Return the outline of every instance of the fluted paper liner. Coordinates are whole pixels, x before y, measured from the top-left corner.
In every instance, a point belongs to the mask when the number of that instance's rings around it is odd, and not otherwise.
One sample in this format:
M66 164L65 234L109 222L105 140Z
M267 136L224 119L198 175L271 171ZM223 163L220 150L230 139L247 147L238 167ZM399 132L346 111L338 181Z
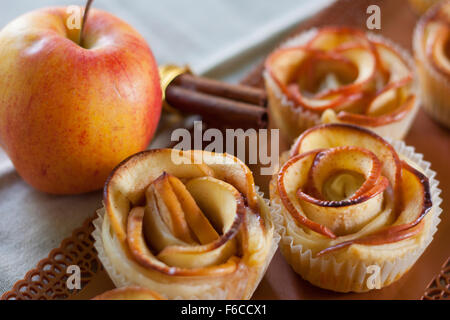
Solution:
M339 261L333 256L325 256L314 257L311 250L295 243L293 237L287 234L286 225L287 221L281 210L281 204L273 202L271 206L275 207L273 220L277 232L281 235L280 248L283 255L292 268L306 280L319 287L340 292L365 292L370 290L367 285L367 280L370 275L367 271L368 264L362 261L353 260ZM391 260L386 260L381 264L377 264L380 268L380 275L381 287L385 287L397 280L413 266L432 240L440 220L439 216L442 211L440 204L442 200L439 195L441 191L438 187L439 183L435 178L436 173L430 169L430 163L423 160L423 155L415 152L413 147L406 146L403 141L395 141L391 143L401 158L408 159L408 163L420 170L429 178L433 206L426 218L431 224L431 229L428 233L427 238L414 250L409 251L404 255ZM288 222L295 223L293 220Z
M295 135L290 136L285 132L284 134L290 143L303 132L310 128L323 123L347 123L338 119L329 119L321 114L317 114L305 109L291 101L285 95L267 70L263 72L269 103L270 114L277 128L281 128L280 123L285 127L290 127L290 131L295 130ZM420 103L420 96L417 89L418 83L414 80L413 87L410 91L415 92L416 96L414 105L408 114L400 120L389 123L379 126L361 126L387 138L401 140L405 137L409 130L418 111ZM414 63L412 57L407 51L390 40L378 35L371 33L367 33L369 40L375 40L383 43L394 49L402 58L407 64L410 70L414 72ZM317 34L318 29L312 28L288 40L279 47L280 49L294 47L303 45L313 38ZM415 75L414 79L418 79Z
M415 28L413 40L413 47L415 55L416 69L418 76L422 97L424 110L436 121L450 128L450 101L448 97L450 90L450 76L446 77L438 72L431 64L425 54L425 50L422 46L421 41L421 28Z
M97 251L99 259L116 287L122 287L134 285L141 285L143 284L133 282L128 279L126 274L122 274L116 270L110 259L105 252L103 245L102 232L104 222L105 208L97 210L98 218L93 222L95 229L92 234L95 241L94 246ZM206 292L201 292L201 284L197 285L199 294L192 296L184 296L180 294L175 295L165 292L157 292L165 298L175 300L226 300L230 295L230 291L235 291L239 292L243 287L247 286L247 281L238 281L240 287L236 288L236 283L232 282L221 287L216 287ZM264 265L260 266L258 272L256 280L253 287L250 291L248 296L243 299L250 299L259 284L267 269L278 247L280 236L274 229L272 243ZM280 208L275 209L270 206L270 201L264 198L262 193L258 192L259 197L262 199L269 209L269 218L279 215L279 212L274 212ZM172 284L168 283L167 286L174 286L171 291L177 291L175 287L183 285L179 281ZM146 282L150 281L158 282L145 277ZM195 284L187 284L187 286L195 286ZM143 280L144 275L139 275ZM269 223L273 226L273 220ZM241 280L249 280L247 277Z

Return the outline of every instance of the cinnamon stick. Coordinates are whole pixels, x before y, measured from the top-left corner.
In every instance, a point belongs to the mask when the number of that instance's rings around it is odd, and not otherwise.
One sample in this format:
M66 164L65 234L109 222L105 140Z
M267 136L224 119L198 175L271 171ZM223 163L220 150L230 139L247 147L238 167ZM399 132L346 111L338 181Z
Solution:
M186 73L174 78L173 84L188 89L212 95L250 104L257 105L263 107L267 107L267 97L264 90L242 85L230 84L215 80L196 76Z
M196 91L192 88L189 89L178 85L177 82L173 82L166 90L166 101L173 107L182 112L202 115L205 119L215 119L224 125L228 125L232 127L245 129L252 128L267 128L267 109L257 105L225 98L223 96L218 96ZM206 88L211 89L208 85ZM216 93L215 89L211 90Z

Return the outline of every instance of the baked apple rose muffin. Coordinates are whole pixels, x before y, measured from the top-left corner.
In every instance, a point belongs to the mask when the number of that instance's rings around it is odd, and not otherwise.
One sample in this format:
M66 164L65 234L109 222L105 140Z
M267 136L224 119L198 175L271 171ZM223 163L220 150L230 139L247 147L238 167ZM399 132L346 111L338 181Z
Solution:
M244 163L233 156L200 151L186 151L161 149L140 153L125 161L115 169L106 184L104 194L104 208L99 212L100 218L95 221L96 229L93 235L99 256L106 270L117 287L138 286L152 290L169 299L249 299L263 275L276 249L279 238L275 233L268 204L257 192L251 172Z
M372 130L381 135L396 139L403 139L410 127L418 108L418 98L414 92L413 64L409 55L385 39L378 36L367 34L355 29L344 27L329 27L318 30L314 29L303 33L287 42L269 56L265 63L264 75L269 102L269 112L273 126L280 128L283 138L290 143L306 129L322 123L346 123L358 125Z
M375 133L356 126L344 124L327 124L310 129L300 136L292 148L288 159L273 178L271 184L271 205L282 208L280 213L275 213L274 221L281 236L280 247L283 254L294 270L311 283L323 288L341 292L363 292L373 288L367 284L370 274L368 267L379 268L380 287L387 286L398 279L409 270L431 241L439 220L438 216L441 211L439 193L433 172L429 168L429 164L422 161L422 157L401 142L390 144Z
M450 85L450 1L442 1L427 12L420 20L417 25L415 30L413 44L416 64L423 100L423 105L426 111L437 121L450 128L450 103L449 99Z

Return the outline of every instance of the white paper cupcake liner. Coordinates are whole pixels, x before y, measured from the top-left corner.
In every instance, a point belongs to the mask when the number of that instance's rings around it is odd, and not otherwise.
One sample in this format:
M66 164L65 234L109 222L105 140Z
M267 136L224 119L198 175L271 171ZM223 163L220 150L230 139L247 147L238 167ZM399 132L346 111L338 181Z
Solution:
M229 291L231 290L238 292L244 291L249 289L248 296L243 299L250 299L264 275L277 249L280 238L279 234L273 229L273 236L271 246L268 253L265 264L258 271L257 277L252 288L245 288L248 284L248 278L247 281L239 281L237 289L236 286L236 282L234 282L228 286L222 287L218 286L204 292L201 289L201 285L198 286L198 294L188 296L168 294L165 292L157 292L166 299L177 300L226 300L229 295ZM105 209L103 208L97 210L98 217L93 223L95 228L92 234L95 241L94 246L97 251L99 259L116 287L123 287L135 285L140 285L140 283L130 280L125 273L123 274L117 270L106 253L104 248L102 236L102 230L104 222ZM270 205L270 201L264 198L262 193L258 192L259 195L269 208L269 217L272 217L278 214ZM157 283L157 280L152 280L156 283ZM179 281L178 283L173 286L179 285Z
M266 85L266 89L268 94L270 115L276 127L284 129L282 134L290 143L304 131L323 122L322 115L317 114L305 109L301 106L297 105L286 97L268 71L266 69L263 73ZM398 121L379 126L363 126L384 137L398 140L402 140L406 135L410 128L418 111L420 104L420 96L416 95L415 103L412 109L406 117ZM367 33L369 40L380 42L384 43L399 53L402 58L407 64L410 70L414 71L414 62L411 56L406 50L387 38L371 33ZM278 48L289 48L303 45L313 38L317 33L319 29L313 28L302 33L286 41ZM419 93L417 81L415 79L411 91ZM332 122L341 122L337 118ZM417 75L413 77L417 80Z
M287 234L286 224L287 222L285 217L281 212L281 204L272 200L272 206L280 210L274 210L275 214L273 219L277 232L281 235L280 248L282 253L294 270L306 280L319 287L335 291L344 292L362 292L369 291L367 284L367 267L372 264L367 264L363 261L348 260L342 261L337 261L335 257L326 255L318 257L314 257L311 250L300 244L294 242L294 238ZM380 275L381 287L384 287L397 280L413 266L416 261L422 254L432 240L440 220L439 216L443 210L440 207L442 200L439 195L441 191L438 187L439 183L435 178L436 173L430 169L430 163L423 160L423 155L415 152L413 147L406 146L403 141L395 141L391 143L399 155L406 158L411 162L428 177L430 185L430 191L432 196L433 208L429 213L431 216L430 222L431 226L426 238L416 249L409 251L402 256L390 260L386 260L381 264L377 264L380 268Z

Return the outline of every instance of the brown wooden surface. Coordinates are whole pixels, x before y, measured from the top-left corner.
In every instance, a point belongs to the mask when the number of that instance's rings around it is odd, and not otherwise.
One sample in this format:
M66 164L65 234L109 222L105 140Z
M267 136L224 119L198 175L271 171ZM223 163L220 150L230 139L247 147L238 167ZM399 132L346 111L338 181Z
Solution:
M413 268L407 274L394 284L384 289L362 294L341 294L317 288L305 281L292 270L278 251L264 279L254 295L254 299L420 299L434 275L438 274L442 265L450 254L450 219L447 214L450 210L449 202L445 200L450 198L450 130L443 128L429 118L421 109L406 140L407 144L415 147L417 152L424 154L424 159L432 163L431 168L437 172L437 180L440 181L441 196L444 200L441 206L443 210L439 227L434 240ZM330 25L347 25L366 30L366 10L369 5L376 4L381 7L381 29L378 33L393 40L401 46L411 51L412 33L418 17L414 13L406 0L386 0L382 1L368 0L338 0L328 8L301 24L296 32L300 32L309 28ZM258 86L262 85L261 73L263 68L259 66L243 80L244 83Z

